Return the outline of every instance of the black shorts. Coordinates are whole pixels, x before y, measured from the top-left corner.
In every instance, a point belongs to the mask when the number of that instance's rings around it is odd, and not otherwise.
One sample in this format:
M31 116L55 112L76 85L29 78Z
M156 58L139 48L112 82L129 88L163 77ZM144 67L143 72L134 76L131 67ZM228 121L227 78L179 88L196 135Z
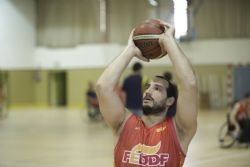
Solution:
M240 137L240 140L238 141L243 142L250 142L250 119L244 119L239 121L240 127L242 131L242 133Z

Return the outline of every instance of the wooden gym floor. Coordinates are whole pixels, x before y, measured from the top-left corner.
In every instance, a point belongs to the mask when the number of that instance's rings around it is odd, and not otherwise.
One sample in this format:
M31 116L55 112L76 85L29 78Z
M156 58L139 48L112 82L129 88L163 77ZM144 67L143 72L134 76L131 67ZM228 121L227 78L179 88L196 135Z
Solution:
M89 121L84 111L68 111L65 109L52 109L48 110L36 109L28 109L24 110L13 110L9 112L7 117L0 120L0 167L113 167L113 139L111 131L101 122L93 122ZM220 149L217 140L218 129L225 119L225 111L200 111L198 121L198 131L189 148L184 167L250 167L250 148L246 148L240 145L236 145L229 149Z

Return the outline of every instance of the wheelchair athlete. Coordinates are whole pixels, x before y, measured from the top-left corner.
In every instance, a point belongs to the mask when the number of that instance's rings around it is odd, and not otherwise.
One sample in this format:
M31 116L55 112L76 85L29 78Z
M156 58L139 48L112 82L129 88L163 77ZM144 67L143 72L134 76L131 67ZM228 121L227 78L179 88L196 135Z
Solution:
M239 101L234 104L232 112L230 114L229 119L230 117L230 122L234 127L234 136L238 139L240 143L250 142L250 93L247 93L243 99Z

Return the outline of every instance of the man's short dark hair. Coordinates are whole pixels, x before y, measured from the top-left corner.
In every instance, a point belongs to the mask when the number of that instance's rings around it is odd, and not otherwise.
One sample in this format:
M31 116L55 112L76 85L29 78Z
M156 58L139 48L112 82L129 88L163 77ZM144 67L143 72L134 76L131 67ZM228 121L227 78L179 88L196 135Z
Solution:
M176 83L175 85L172 81L168 80L170 78L166 78L163 76L157 76L155 77L160 78L166 80L169 84L169 85L166 90L168 98L169 97L174 97L175 99L174 103L168 108L168 111L167 116L174 116L176 112L176 107L178 96L178 89L176 85Z
M133 68L132 68L134 72L140 71L142 68L142 64L138 62L136 62L133 66Z
M165 73L163 74L166 80L171 81L172 81L172 73L168 71L165 71L167 72L163 72Z
M247 92L244 97L247 98L249 98L250 97L250 93L248 92Z

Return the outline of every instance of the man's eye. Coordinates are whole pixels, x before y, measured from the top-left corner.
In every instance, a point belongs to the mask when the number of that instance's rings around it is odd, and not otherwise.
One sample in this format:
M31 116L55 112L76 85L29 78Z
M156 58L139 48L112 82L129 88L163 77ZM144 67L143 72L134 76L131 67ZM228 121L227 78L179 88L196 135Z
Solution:
M160 90L159 87L155 87L155 90Z

